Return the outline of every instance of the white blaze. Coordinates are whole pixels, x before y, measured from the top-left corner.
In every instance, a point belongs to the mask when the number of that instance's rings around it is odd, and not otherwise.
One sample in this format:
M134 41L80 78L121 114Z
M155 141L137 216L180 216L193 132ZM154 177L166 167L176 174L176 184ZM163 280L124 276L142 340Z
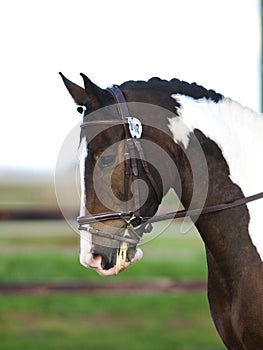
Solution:
M85 163L87 155L87 144L86 139L87 138L83 137L80 144L79 149L79 154L80 162L79 160L80 178L81 191L80 206L80 216L82 216L86 215L86 200L85 179ZM91 243L91 236L88 232L84 231L80 231L80 263L85 266L87 266L87 257L89 253L90 255Z
M103 270L101 266L101 257L94 255L90 252L92 243L91 235L88 231L80 230L80 263L84 266L88 268L95 269L100 275L104 276L108 276L115 275L124 270L135 263L140 260L143 256L142 250L138 248L134 257L131 262L125 262L125 259L120 259L119 265L117 264L112 268L108 270ZM87 144L86 139L87 138L83 137L80 144L79 150L80 166L79 164L80 170L81 192L80 209L80 216L86 215L86 201L85 178L85 163L87 155ZM89 224L84 226L89 227Z
M81 195L80 214L80 216L84 216L86 213L86 202L85 183L85 162L87 155L87 144L86 139L87 138L83 137L80 144L79 149L79 155L80 160L79 163L80 175Z

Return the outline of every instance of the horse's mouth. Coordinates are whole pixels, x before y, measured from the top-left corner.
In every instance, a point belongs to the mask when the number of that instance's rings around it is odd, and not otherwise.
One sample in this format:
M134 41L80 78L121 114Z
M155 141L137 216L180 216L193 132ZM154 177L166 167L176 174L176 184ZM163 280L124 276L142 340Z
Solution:
M81 231L80 244L80 261L83 266L96 270L101 275L106 276L115 275L125 270L136 262L141 259L143 255L141 249L137 248L137 246L141 238L141 232L134 229L134 226L120 226L116 232L116 222L113 222L114 225L110 225L111 222L107 221L107 226L105 230L105 223L98 222L92 226L88 226L87 230L91 235L87 235L85 231ZM124 225L121 220L120 224Z
M119 273L125 270L130 266L141 259L143 255L142 250L136 247L137 246L128 247L126 243L122 243L119 248L102 248L98 246L94 246L90 245L88 241L82 238L81 240L80 263L84 266L96 270L100 275L105 276L117 275Z
M101 256L102 258L101 265L103 269L108 270L115 266L116 265L120 270L121 271L126 263L127 263L131 262L134 258L136 254L137 248L135 247L128 247L128 246L124 241L120 246L119 248L112 249L112 248L108 250L104 255L102 252ZM90 252L97 255L101 255L100 254L96 254L96 248L92 247Z

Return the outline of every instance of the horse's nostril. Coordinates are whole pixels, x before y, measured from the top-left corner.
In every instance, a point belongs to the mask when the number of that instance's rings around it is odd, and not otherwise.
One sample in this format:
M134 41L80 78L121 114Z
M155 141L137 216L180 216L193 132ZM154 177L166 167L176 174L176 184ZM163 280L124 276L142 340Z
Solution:
M93 245L90 250L95 260L97 257L101 257L101 268L107 270L111 268L115 265L115 261L112 261L115 259L112 259L112 253L111 255L110 251L106 251L104 247L101 248Z
M90 249L90 251L94 258L98 257L96 256L101 256L101 252L99 252L97 248L93 245L92 245Z
M102 257L98 254L93 254L92 252L93 260L95 261L99 261Z
M95 251L95 247L93 244L90 248L90 253L93 253L91 254L96 255Z

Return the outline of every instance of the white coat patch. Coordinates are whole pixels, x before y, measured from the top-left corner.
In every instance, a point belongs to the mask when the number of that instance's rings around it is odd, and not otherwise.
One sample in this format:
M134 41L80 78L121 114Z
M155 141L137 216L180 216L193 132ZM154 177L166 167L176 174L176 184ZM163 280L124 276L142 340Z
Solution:
M263 121L263 116L249 109L230 99L225 98L217 103L211 100L205 98L197 100L187 96L177 94L171 96L182 105L178 110L179 116L171 120L169 126L176 143L180 142L187 148L190 134L194 129L198 129L207 137L216 142L220 148L229 167L231 180L241 188L245 196L253 195L263 191ZM248 204L250 216L249 231L251 238L259 253L263 262L263 230L262 219L263 199Z

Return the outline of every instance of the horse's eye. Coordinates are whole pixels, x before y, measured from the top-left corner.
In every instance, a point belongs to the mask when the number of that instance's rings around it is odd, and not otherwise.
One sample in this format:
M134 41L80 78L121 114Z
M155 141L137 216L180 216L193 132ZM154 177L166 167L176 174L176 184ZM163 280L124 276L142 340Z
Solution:
M116 156L114 155L109 155L105 156L100 156L98 160L98 165L100 168L104 168L109 167L113 165L114 165L116 158Z

